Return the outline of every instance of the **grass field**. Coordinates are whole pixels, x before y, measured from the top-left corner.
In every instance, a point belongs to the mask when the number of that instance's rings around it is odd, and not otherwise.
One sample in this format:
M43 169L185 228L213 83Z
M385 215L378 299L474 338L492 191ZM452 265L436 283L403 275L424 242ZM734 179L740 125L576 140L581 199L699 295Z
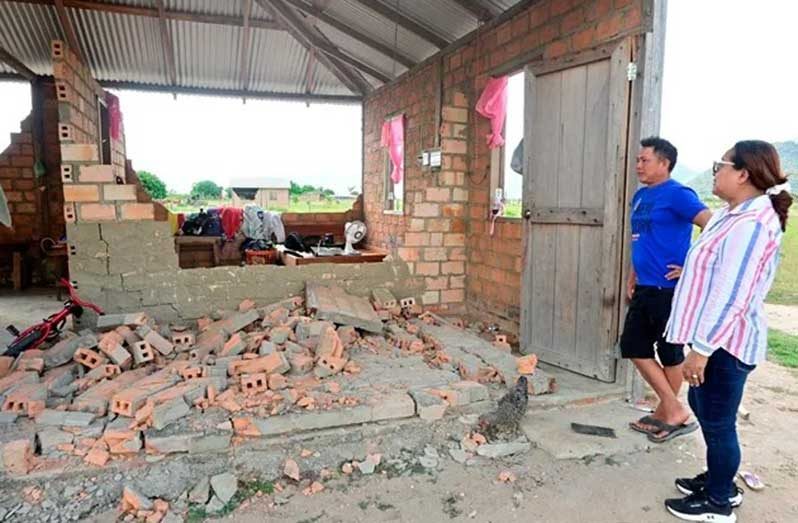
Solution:
M768 344L769 348L768 355L768 359L783 366L793 368L798 368L798 336L794 336L774 329L769 329Z
M775 303L787 305L798 305L798 216L792 216L792 222L788 222L787 230L783 238L782 245L781 261L776 278L767 299L768 303Z

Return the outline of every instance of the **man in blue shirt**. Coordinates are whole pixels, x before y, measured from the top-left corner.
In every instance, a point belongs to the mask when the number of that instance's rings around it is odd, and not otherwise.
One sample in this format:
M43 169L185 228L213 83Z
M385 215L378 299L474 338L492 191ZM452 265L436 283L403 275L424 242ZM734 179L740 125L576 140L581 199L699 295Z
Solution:
M697 423L687 424L690 413L677 397L683 381L681 367L684 360L683 346L667 343L663 335L670 313L674 289L691 242L693 224L703 228L712 215L693 190L672 179L670 175L676 163L678 151L669 141L657 137L642 140L636 164L636 172L643 187L636 192L632 200L631 224L632 230L632 267L627 285L627 296L630 302L620 342L622 356L632 360L639 372L661 400L652 415L644 416L630 425L635 430L646 433L652 441L661 442L697 429ZM655 344L661 366L655 359Z

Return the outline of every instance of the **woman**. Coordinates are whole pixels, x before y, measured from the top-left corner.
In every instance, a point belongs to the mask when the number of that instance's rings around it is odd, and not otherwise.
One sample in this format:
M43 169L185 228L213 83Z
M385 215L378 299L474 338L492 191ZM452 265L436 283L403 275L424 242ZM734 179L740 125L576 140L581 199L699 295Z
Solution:
M688 253L680 280L676 288L666 334L667 342L690 345L691 350L683 366L684 377L691 387L688 394L689 404L701 426L707 449L706 456L708 471L693 478L677 478L675 486L688 497L666 500L666 507L673 515L688 521L734 522L737 518L731 509L742 501L741 492L732 481L740 464L740 449L736 429L736 416L748 374L764 359L767 346L767 331L763 303L774 278L779 259L779 248L792 201L787 180L781 170L779 157L774 147L766 142L753 140L739 142L713 165L714 180L713 193L728 204L715 213Z

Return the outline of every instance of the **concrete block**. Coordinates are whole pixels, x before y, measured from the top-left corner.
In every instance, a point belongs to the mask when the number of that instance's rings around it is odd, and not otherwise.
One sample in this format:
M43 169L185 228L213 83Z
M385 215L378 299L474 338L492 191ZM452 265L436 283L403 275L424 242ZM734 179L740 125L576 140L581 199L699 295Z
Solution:
M190 408L182 397L178 397L155 407L152 414L153 426L156 430L161 430L175 421L185 416L190 412Z
M397 306L397 301L395 297L389 290L382 288L377 288L372 290L372 296L374 301L380 308L388 310Z
M98 317L97 322L97 329L102 331L111 330L123 325L130 327L137 327L146 324L148 319L146 314L142 312L138 312L136 313L114 314L108 314Z
M76 351L79 347L90 349L97 347L98 341L94 335L88 335L84 336L76 336L72 338L62 340L46 351L44 356L45 370L63 365L72 360Z
M434 395L422 390L412 390L408 392L416 404L416 412L420 418L429 421L441 419L444 415L448 405L441 397Z
M469 404L481 401L485 401L490 399L489 391L487 387L477 382L471 381L459 381L451 384L447 387L457 392L465 402Z
M47 454L57 450L58 445L67 444L71 444L74 439L74 434L57 429L45 429L37 433L38 446L41 450L42 454Z
M194 435L190 434L181 434L170 436L161 436L149 435L157 433L154 431L145 433L144 442L146 451L150 453L161 454L184 453L189 453L190 443Z
M38 425L51 426L87 427L96 419L97 415L93 413L84 412L64 411L46 409L37 416L36 415L35 421Z
M160 353L165 356L171 354L174 350L173 344L160 335L160 334L146 325L141 325L136 330L136 334L148 343Z
M369 332L382 333L383 323L379 318L370 302L365 298L349 295L341 288L337 286L326 286L309 280L306 284L306 302L308 310L315 313L317 319L330 321L337 324L350 325Z
M238 490L238 482L236 476L228 472L211 477L210 481L210 485L215 495L225 504L229 502Z
M372 410L371 421L377 421L413 417L416 413L416 408L415 403L409 394L402 392L398 392L383 396L375 397L371 406Z
M260 346L258 352L260 356L264 356L269 355L277 351L274 343L270 341L263 341Z
M130 367L133 361L132 355L118 343L114 344L108 343L100 345L100 351L109 358L109 360L122 369L126 369Z
M215 452L227 450L230 445L232 434L207 434L205 435L197 436L191 439L189 450L189 454L200 454L210 452Z
M321 336L322 332L327 328L335 328L333 322L323 321L312 321L308 322L302 322L297 324L296 329L296 336L299 341L314 337Z

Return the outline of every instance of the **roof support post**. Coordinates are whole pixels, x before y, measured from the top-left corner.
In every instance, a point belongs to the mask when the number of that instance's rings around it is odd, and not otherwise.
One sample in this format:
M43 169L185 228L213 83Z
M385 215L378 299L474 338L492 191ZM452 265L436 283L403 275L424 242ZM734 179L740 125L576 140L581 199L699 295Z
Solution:
M64 4L64 0L55 0L56 12L62 28L67 40L67 42L71 49L84 65L88 65L81 51L73 25L66 11Z
M177 86L177 78L174 57L174 50L165 15L165 10L163 0L156 0L163 53L169 76L170 82L173 88ZM177 93L173 91L173 97L177 99Z
M0 47L0 61L4 62L27 80L33 82L37 75L23 63L15 57L8 51L2 47Z

